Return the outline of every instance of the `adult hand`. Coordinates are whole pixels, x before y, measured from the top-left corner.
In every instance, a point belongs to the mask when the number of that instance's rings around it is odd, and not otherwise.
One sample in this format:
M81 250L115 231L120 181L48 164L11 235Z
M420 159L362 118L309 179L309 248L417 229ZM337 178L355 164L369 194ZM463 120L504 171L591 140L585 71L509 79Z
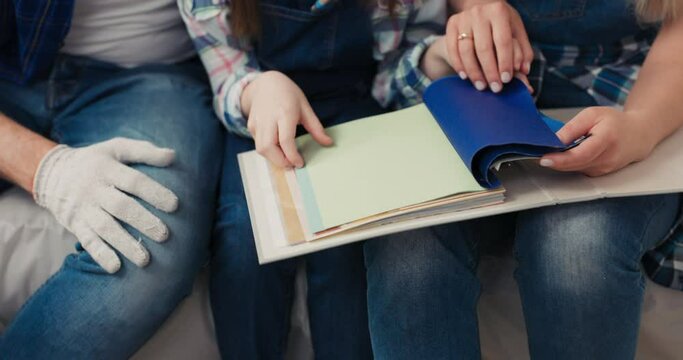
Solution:
M592 107L584 110L558 131L557 135L563 143L568 144L584 135L590 135L587 139L574 148L560 153L546 154L540 161L540 165L563 171L578 171L590 176L599 176L616 171L632 163L645 159L652 151L657 143L656 137L652 132L639 114L623 111L609 107Z
M101 267L111 274L119 270L121 263L113 248L140 267L146 266L150 258L148 251L120 225L116 219L133 227L154 241L163 242L168 238L169 231L165 224L135 200L134 196L165 212L175 211L179 201L172 192L140 172L129 167L126 163L139 163L163 168L173 162L175 154L173 150L156 147L149 142L122 138L116 138L111 140L81 148L73 148L63 145L57 146L44 156L35 174L33 193L37 203L50 211L61 224L76 236L83 247Z
M533 52L525 28L517 11L503 0L494 1L480 2L462 8L462 11L450 17L447 24L446 33L446 45L450 64L462 79L469 79L478 90L482 91L488 87L494 92L502 91L503 84L508 83L515 76L527 84L528 89L532 91L527 79L533 57Z
M331 145L333 141L325 132L321 123L315 114L301 89L290 79L284 74L274 71L270 71L258 75L243 91L241 101L243 111L248 117L247 127L254 139L257 152L279 167L304 167L304 161L297 148L295 140L297 127L300 123L320 145L327 146Z

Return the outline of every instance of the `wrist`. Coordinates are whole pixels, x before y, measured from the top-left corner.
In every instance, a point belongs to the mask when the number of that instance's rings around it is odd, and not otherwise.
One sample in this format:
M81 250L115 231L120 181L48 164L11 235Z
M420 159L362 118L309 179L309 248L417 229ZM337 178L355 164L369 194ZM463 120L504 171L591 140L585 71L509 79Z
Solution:
M645 150L648 154L665 138L670 134L660 127L656 126L650 119L655 119L654 115L640 111L624 110L624 115L633 128L633 133L637 135L639 144L642 144Z
M43 154L35 168L34 174L31 178L30 188L26 189L33 195L34 200L40 205L44 207L44 199L40 199L43 192L41 189L46 181L52 176L53 176L52 171L55 167L55 165L69 147L65 145L54 144L56 145L50 148Z
M244 87L240 96L240 106L243 114L246 118L249 115L253 101L253 93L257 91L258 85L263 82L268 83L272 81L276 81L280 78L289 79L286 75L278 71L271 70L256 74L255 76L249 78L248 83Z
M432 80L435 80L444 76L454 73L454 71L448 61L444 37L441 36L426 48L420 62L420 68L424 74Z
M35 179L41 163L43 160L58 144L46 138L40 137L36 137L32 139L25 139L29 142L26 148L27 151L22 166L10 178L14 183L29 193L33 193Z
M0 175L28 192L32 192L34 177L41 161L48 152L58 144L20 125L7 116L0 113L0 144L4 148L0 156Z
M252 81L245 86L242 91L240 98L240 106L243 116L248 117L250 110L252 101L251 100L253 89L254 88L253 83L256 81Z

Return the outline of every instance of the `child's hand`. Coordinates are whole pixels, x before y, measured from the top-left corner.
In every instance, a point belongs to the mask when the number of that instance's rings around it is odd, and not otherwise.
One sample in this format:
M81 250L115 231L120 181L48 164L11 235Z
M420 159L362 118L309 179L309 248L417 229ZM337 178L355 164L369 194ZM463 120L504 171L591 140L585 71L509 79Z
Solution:
M525 29L520 16L515 9L504 1L500 0L486 3L473 5L454 15L448 21L446 32L446 45L449 58L448 62L463 79L469 78L475 87L480 91L490 87L493 92L500 92L504 83L509 83L514 75L519 78L532 90L526 77L529 73L533 52Z
M326 146L331 145L333 141L325 132L323 127L300 88L284 74L274 71L269 71L261 74L245 88L241 98L242 111L248 118L247 127L254 140L257 152L279 167L304 167L304 161L297 148L295 140L297 125L301 124L319 144Z
M657 141L648 125L642 120L642 116L608 107L592 107L584 110L558 131L557 135L563 143L567 144L585 135L591 136L574 148L561 153L548 154L541 159L540 165L562 171L578 171L590 176L599 176L616 171L632 163L645 159L651 152L656 145Z

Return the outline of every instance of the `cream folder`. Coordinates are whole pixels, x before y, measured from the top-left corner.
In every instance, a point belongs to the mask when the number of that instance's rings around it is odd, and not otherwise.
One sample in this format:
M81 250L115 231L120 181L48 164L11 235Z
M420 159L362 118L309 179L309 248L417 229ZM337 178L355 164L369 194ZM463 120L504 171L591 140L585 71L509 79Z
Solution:
M259 262L263 264L327 249L380 236L418 228L547 206L605 198L683 192L683 127L660 144L646 160L632 164L622 170L605 176L592 178L576 173L563 173L539 167L534 160L516 162L504 164L498 173L505 190L505 201L499 204L465 210L428 215L417 218L406 218L373 224L366 227L314 241L292 244L288 242L270 170L266 160L254 151L238 155L242 178L249 209ZM581 109L561 109L543 112L548 116L567 121Z

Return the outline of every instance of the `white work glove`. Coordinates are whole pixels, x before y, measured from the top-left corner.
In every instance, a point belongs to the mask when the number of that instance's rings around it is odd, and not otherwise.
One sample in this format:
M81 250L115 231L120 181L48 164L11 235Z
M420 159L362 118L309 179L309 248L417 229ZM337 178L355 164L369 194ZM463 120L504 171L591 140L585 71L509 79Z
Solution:
M164 212L176 211L178 199L172 192L142 173L126 165L128 163L139 163L164 168L173 162L176 153L170 149L159 148L148 142L123 138L114 139L82 148L73 148L63 145L59 145L46 154L39 164L34 180L33 193L37 203L51 212L62 225L76 236L83 247L101 267L111 274L117 272L122 264L112 247L140 267L147 265L150 258L148 251L141 245L141 239L134 239L114 218L130 225L154 241L163 242L168 238L169 230L163 222L140 204L132 196L143 200Z

